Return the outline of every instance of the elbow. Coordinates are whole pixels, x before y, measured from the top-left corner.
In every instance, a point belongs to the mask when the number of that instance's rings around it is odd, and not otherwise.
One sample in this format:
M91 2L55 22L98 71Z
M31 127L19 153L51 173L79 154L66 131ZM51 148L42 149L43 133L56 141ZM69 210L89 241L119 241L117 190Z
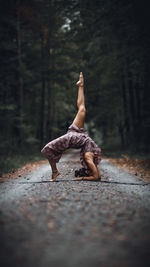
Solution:
M96 179L99 179L100 177L100 175L97 169L96 172L94 169L93 173L93 177Z
M95 179L99 179L99 175L98 174L94 174L93 176Z

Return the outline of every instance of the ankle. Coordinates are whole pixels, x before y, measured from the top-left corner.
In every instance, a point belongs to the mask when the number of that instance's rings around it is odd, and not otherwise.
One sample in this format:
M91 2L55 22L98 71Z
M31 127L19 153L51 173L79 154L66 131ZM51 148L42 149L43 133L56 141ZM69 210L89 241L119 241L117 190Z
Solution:
M58 172L57 168L56 170L52 170L52 173L57 173Z

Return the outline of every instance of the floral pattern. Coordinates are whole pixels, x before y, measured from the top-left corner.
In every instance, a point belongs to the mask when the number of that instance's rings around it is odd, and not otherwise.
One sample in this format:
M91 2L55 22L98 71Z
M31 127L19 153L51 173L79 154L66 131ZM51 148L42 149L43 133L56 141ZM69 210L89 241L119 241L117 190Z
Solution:
M80 154L80 160L83 167L87 169L88 167L84 159L84 153L87 152L93 152L94 154L94 161L95 165L98 165L101 159L101 150L95 143L88 135L85 131L84 128L80 128L78 127L74 124L73 124L68 128L68 132L64 135L52 141L45 145L43 149L41 151L44 156L48 159L55 162L59 162L60 159L64 151L69 148L81 149Z

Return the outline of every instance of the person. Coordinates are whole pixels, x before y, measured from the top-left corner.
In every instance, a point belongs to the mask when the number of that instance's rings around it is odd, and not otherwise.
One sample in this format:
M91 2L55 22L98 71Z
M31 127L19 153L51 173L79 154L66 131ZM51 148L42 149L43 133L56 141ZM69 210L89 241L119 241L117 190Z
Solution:
M101 179L101 175L99 170L98 165L101 159L101 150L91 138L87 134L84 129L84 125L86 113L85 103L84 90L84 81L83 74L81 71L80 75L78 83L77 81L78 92L77 103L78 111L72 123L68 129L68 132L64 135L48 143L44 147L41 151L43 155L47 158L50 164L52 171L52 176L50 181L55 181L58 175L60 174L57 168L56 164L60 159L63 153L66 149L71 148L81 149L80 154L80 159L81 163L85 169L86 175L87 176L77 177L73 180L84 180L93 181Z

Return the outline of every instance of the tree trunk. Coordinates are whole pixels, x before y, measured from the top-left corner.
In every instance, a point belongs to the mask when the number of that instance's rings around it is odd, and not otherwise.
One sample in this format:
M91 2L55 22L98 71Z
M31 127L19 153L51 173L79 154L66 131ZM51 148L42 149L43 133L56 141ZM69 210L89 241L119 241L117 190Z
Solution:
M121 123L120 123L118 127L120 137L121 143L121 148L124 150L126 148L125 141L124 133L124 129Z
M140 89L139 79L140 78L136 77L135 88L135 93L136 99L135 97L136 111L136 118L137 116L136 124L136 128L137 140L140 144L141 140L142 128L143 126L141 116L141 96L140 91L141 87Z
M124 69L123 69L121 77L122 83L122 91L123 105L124 119L124 123L125 127L126 137L124 141L125 145L128 146L129 144L130 128L130 122L129 117L128 106L127 91L125 81Z
M42 64L42 68L41 72L42 80L41 97L41 110L40 115L41 113L40 124L40 147L42 148L44 144L45 127L45 99L46 89L46 85L45 68L45 47L43 42L43 38L42 37L41 50Z
M16 121L14 127L14 129L15 139L20 146L21 146L22 142L22 131L23 113L23 94L24 96L23 87L22 68L22 56L21 31L20 12L18 9L17 14L17 19L16 32L17 50L17 85L15 97L16 97ZM21 1L18 1L18 6L20 2Z
M53 15L51 14L52 15L48 17L48 25L46 33L46 39L45 39L47 55L47 74L48 72L47 83L48 86L47 91L47 98L48 96L47 105L47 109L46 128L46 140L48 141L53 139L53 128L54 120L55 108L55 104L53 94L54 96L53 84L54 86L53 72L55 69L55 65L53 57L53 54L50 54L51 41L52 39L51 33L51 29L53 26ZM51 6L49 2L48 9L49 9L49 13L51 13Z
M150 90L149 73L149 69L150 67L148 63L146 64L145 65L144 89L143 107L144 108L143 113L143 132L145 148L146 151L149 151L150 143Z
M52 97L51 92L50 93L51 88L49 88L48 95L48 111L47 126L47 140L52 140L53 136L53 131L54 115L54 105L55 107L54 101Z
M19 89L19 102L20 116L24 115L23 114L23 86L22 69L22 57L21 40L21 35L20 18L20 12L18 12L17 15L17 46L18 50L17 48L18 58L18 68L19 72L18 70L19 75L18 79Z
M128 61L127 62L127 76L128 86L129 102L130 116L131 120L131 124L132 130L130 136L131 140L130 138L130 143L131 145L135 145L137 143L136 126L136 119L135 102L135 92L133 83L133 79L132 74L130 69L130 65Z

